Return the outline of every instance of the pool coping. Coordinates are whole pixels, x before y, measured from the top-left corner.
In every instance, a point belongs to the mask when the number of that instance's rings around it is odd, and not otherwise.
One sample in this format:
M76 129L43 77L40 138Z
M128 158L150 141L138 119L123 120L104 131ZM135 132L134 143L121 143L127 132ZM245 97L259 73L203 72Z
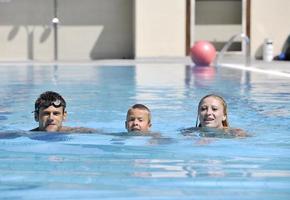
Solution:
M123 66L143 64L179 64L190 65L194 66L194 64L189 56L184 57L160 57L129 59L115 59L93 60L94 61L89 60L65 61L33 61L29 60L21 61L0 61L0 67L18 65L16 66L39 65L50 65L69 66L73 65L88 66L94 65L99 66ZM249 71L258 73L278 76L283 77L290 78L290 61L277 61L267 62L260 60L252 59L251 66L244 66L244 58L242 55L234 56L225 56L221 63L218 67L222 67L241 70ZM273 70L273 65L275 67Z

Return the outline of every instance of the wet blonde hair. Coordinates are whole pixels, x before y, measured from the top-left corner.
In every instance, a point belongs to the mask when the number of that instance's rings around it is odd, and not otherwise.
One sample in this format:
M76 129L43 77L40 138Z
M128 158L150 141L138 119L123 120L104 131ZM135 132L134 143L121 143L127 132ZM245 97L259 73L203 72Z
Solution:
M222 121L222 124L224 128L228 128L229 126L228 117L227 104L225 100L220 96L215 94L209 94L205 96L199 101L198 108L198 110L196 122L196 127L201 127L201 125L202 124L198 123L199 119L200 107L203 100L209 97L213 97L217 99L221 102L223 106L223 110L224 114L226 117L226 119Z

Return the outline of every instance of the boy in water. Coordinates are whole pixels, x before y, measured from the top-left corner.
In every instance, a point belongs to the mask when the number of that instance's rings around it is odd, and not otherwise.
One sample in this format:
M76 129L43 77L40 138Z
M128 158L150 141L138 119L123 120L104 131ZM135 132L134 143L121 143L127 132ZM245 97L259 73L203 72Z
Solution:
M79 127L66 127L62 126L63 121L65 120L67 116L66 107L66 103L63 97L59 94L55 92L51 91L46 91L39 96L35 103L34 117L35 121L39 123L39 126L31 130L32 131L36 131L59 132L66 132L71 133L75 132L82 133L89 133L96 132L96 130L94 129Z
M128 110L126 119L125 124L125 128L126 128L128 132L135 132L146 133L146 134L150 133L151 121L151 112L149 109L149 108L142 104L135 104Z

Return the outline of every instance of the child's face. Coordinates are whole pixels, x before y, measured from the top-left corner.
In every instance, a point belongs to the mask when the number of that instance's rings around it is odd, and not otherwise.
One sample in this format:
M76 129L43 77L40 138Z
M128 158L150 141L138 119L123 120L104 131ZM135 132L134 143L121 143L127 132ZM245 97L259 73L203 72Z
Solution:
M131 109L127 115L126 128L128 131L128 132L132 131L143 132L148 132L151 126L150 120L149 119L149 115L148 111L140 109Z

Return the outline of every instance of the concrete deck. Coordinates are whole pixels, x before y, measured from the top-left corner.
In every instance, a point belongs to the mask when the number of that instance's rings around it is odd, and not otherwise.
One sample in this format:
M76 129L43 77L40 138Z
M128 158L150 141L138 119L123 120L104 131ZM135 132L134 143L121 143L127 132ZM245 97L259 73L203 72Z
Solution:
M157 58L149 58L127 59L115 59L105 60L83 61L63 61L51 62L29 61L0 61L0 67L6 66L17 65L60 65L64 66L77 65L85 66L83 65L107 65L124 66L140 64L175 64L194 65L190 57L161 57ZM222 59L220 60L221 66L229 67L244 70L255 71L259 73L265 73L264 72L269 74L273 73L277 73L277 75L285 76L290 78L290 61L276 61L266 62L262 60L258 60L254 59L251 60L251 66L245 67L245 59L243 55L233 55L224 55Z

